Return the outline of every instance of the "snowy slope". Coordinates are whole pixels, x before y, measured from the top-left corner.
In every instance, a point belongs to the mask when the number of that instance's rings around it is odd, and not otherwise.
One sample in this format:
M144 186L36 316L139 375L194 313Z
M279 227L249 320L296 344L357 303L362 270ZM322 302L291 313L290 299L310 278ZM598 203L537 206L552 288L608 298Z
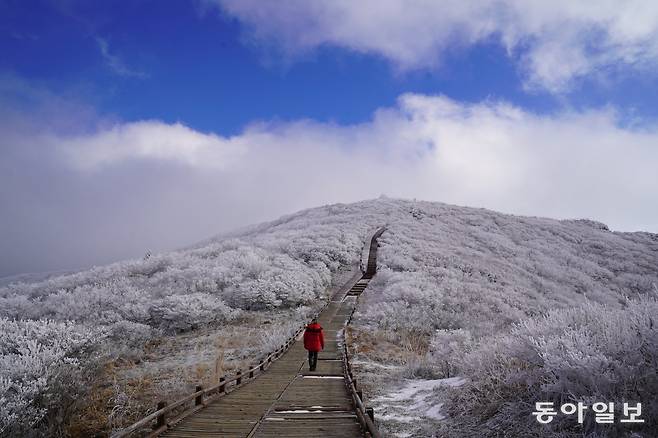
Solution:
M380 238L379 273L366 291L356 319L356 341L366 361L359 379L369 385L385 431L397 436L499 436L502 430L509 436L582 436L583 428L570 418L557 418L550 426L540 427L531 414L536 401L582 402L586 405L599 401L615 402L619 419L623 401L644 401L644 416L649 424L618 430L619 436L629 436L633 430L652 436L656 433L658 380L655 369L658 358L658 337L654 318L658 313L658 234L610 232L605 225L589 220L559 220L510 216L488 211L432 203L395 201L388 231ZM433 390L434 404L425 396L393 405L385 401L395 399L407 376L429 386L439 378L448 378L463 376L468 383L452 390ZM590 409L584 431L605 436L611 429L594 422ZM424 422L400 420L417 415L425 408ZM448 420L429 424L443 415Z
M389 225L381 238L380 271L367 292L358 320L364 327L381 332L392 345L412 351L443 378L467 371L460 361L467 354L475 354L483 339L509 334L512 324L556 310L603 304L610 313L630 308L627 300L652 295L658 280L658 238L655 234L610 232L604 225L591 221L569 221L511 216L485 210L440 204L382 198L348 205L339 204L302 211L268 223L252 226L179 251L155 255L145 260L131 260L32 283L19 283L0 288L0 312L4 333L0 338L0 396L11 394L12 402L4 405L0 414L4 426L23 420L15 412L25 412L34 418L45 417L44 406L34 406L30 398L58 387L36 380L41 371L66 367L69 375L84 371L86 358L98 344L144 342L155 333L178 333L221 324L231 324L243 313L319 305L337 267L358 263L365 235L378 225ZM36 350L14 340L36 337L41 344ZM19 397L11 388L26 386ZM14 322L10 319L27 319L33 322ZM62 373L52 372L52 380ZM69 358L80 361L71 365Z

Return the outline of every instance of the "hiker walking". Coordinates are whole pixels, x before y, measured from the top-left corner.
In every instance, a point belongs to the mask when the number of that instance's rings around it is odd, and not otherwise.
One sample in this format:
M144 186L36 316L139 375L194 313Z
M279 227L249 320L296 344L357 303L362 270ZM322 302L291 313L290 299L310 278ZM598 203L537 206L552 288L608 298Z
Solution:
M306 328L304 334L304 348L308 350L309 368L310 371L315 371L317 364L318 356L318 352L324 348L324 339L323 330L315 317Z

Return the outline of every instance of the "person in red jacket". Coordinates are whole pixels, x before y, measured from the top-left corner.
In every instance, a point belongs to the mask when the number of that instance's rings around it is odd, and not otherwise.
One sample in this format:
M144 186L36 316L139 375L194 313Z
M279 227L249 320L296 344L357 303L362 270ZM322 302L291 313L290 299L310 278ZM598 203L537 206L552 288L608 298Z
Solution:
M314 372L317 366L318 352L324 348L324 339L323 330L315 317L310 324L306 328L304 334L304 348L308 350L309 370Z

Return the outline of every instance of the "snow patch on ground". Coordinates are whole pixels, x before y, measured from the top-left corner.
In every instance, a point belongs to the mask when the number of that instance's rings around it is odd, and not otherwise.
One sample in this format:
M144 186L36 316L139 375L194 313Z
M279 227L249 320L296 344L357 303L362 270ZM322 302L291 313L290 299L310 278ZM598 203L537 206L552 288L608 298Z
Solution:
M352 359L351 361L353 365L359 365L369 368L367 369L378 368L384 370L397 371L402 369L403 367L402 365L386 364L374 361L366 360Z
M375 412L379 413L378 417L384 421L395 421L403 423L410 423L420 421L424 418L430 418L436 420L441 420L445 418L441 411L442 403L437 403L435 391L442 387L457 387L465 383L465 379L458 377L451 378L426 380L417 380L405 379L401 387L384 395L374 398L371 403L376 406Z
M303 375L302 378L307 379L341 379L342 381L343 377L341 376L335 376L317 375Z

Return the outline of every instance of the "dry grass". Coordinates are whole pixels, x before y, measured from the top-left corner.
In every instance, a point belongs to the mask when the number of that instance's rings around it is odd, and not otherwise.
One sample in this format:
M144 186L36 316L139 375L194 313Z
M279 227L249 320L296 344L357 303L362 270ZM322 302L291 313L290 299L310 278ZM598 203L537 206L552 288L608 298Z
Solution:
M108 436L111 429L124 427L136 421L140 412L145 412L149 407L146 403L146 399L138 395L143 394L150 394L153 383L148 377L144 376L119 383L117 379L119 370L130 365L124 361L119 360L107 363L90 389L88 396L82 405L76 407L65 431L70 436L100 437Z
M354 352L363 356L368 360L384 363L392 364L404 364L408 362L425 356L429 348L429 337L423 334L405 331L399 332L394 332L377 329L373 330L363 327L352 327L347 330L348 341L352 347Z
M396 415L405 415L405 411L390 405L385 400L397 391L401 383L408 378L433 379L437 377L431 364L426 360L429 343L428 336L418 332L406 331L395 332L376 329L361 325L357 321L347 330L346 337L353 351L352 365L356 378L363 392L366 405L374 408L380 432L385 436L399 436L422 437L432 435L426 428L431 428L435 423L428 419L423 422L404 423L398 420Z
M252 364L273 344L280 344L291 324L295 325L297 316L294 312L258 312L246 313L229 326L201 329L188 333L149 340L142 348L142 352L131 352L131 359L121 358L108 362L100 371L86 398L76 406L64 433L69 436L106 437L114 430L128 426L153 411L158 401L163 400L171 402L193 391L196 385L209 386L219 381L220 377L231 374Z

